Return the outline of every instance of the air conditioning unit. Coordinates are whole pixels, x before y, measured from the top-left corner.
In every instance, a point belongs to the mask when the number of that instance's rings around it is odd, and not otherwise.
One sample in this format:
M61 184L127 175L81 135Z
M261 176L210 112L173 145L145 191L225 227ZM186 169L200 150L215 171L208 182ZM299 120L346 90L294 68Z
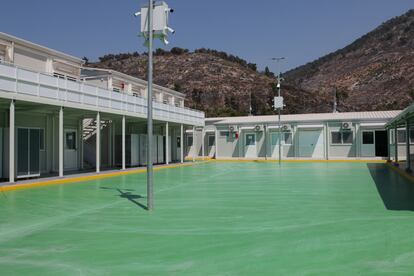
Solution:
M291 131L292 127L291 129L291 125L283 125L281 128L282 131L287 132Z
M352 126L352 122L342 122L341 127L343 129L350 129Z
M254 129L257 133L258 132L263 131L263 126L261 125L256 125Z
M238 126L232 125L229 126L229 131L232 132L237 132L238 130Z

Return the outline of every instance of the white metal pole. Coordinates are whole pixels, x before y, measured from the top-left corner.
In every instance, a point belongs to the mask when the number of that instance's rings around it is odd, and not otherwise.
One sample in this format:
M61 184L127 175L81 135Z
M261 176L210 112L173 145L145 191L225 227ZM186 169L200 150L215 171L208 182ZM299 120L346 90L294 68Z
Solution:
M180 146L181 163L184 163L184 128L182 123L181 125Z
M165 148L166 152L165 157L166 155L166 162L165 162L168 166L169 162L170 151L169 140L169 124L170 123L166 122L166 146Z
M13 99L10 104L9 125L9 182L14 184L15 180L15 103Z
M197 150L196 139L196 130L194 125L193 128L193 146L192 144L193 150L193 162L195 162L196 154Z
M148 15L148 76L148 80L147 115L147 178L147 206L148 210L153 210L153 171L152 148L153 132L152 109L152 93L153 71L153 9L153 0L149 0Z
M279 147L279 165L281 165L281 108L278 108L278 133L279 139L278 137ZM281 84L280 80L281 74L280 75L280 70L279 68L278 83L278 95L280 98L281 94Z
M99 173L100 171L100 141L101 127L100 112L97 112L96 117L96 173Z
M125 170L126 168L126 158L125 141L126 137L125 133L126 131L126 127L125 116L122 116L122 170Z
M64 141L64 137L63 114L63 107L60 107L59 114L59 157L59 177L63 177L64 161Z

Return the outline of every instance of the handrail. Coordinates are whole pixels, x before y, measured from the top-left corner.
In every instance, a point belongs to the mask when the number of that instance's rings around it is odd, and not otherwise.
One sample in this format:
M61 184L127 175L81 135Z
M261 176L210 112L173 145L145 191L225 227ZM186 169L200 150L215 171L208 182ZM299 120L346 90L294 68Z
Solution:
M2 85L7 85L7 80L15 83L14 87L8 86L2 90L18 93L68 102L74 102L97 107L109 108L120 111L138 113L145 117L147 105L145 98L133 96L126 93L119 93L94 85L79 81L75 81L64 78L60 78L48 73L38 72L5 62L0 62L3 67L1 77L6 80ZM164 119L179 123L179 122L191 124L204 125L204 112L184 107L179 107L161 102L154 102L154 116Z

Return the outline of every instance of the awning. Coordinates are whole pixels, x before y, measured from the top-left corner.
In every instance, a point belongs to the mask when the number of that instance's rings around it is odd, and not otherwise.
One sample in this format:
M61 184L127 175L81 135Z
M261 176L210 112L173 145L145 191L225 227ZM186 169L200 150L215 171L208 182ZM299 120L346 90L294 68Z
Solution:
M279 129L279 126L269 126L267 127L269 130L274 129ZM282 127L283 127L283 126L282 125Z
M300 129L317 129L325 127L321 124L315 124L313 125L298 125L297 128Z
M242 131L243 130L254 130L255 128L255 126L243 126L245 127L241 127L238 129Z
M385 125L385 123L381 123L382 122L378 123L362 123L361 122L360 127L384 127Z

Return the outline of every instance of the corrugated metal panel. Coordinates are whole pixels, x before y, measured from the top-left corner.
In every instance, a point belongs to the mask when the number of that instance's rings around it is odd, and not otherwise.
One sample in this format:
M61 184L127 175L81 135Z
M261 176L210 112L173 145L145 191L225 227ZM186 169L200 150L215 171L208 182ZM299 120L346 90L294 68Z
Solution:
M390 120L402 112L398 110L393 111L383 111L361 112L333 113L324 113L302 114L282 115L280 120L284 123L291 122L310 122L333 121L356 120ZM268 116L256 116L234 117L210 118L206 118L206 123L215 124L240 124L263 123L275 123L278 121L278 117L274 115Z

